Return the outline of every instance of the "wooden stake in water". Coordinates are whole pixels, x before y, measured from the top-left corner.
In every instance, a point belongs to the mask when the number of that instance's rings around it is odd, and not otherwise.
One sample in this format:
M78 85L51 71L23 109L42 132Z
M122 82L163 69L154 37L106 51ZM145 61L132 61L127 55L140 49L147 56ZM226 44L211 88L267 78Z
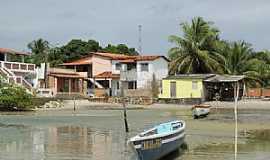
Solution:
M74 112L76 110L76 106L75 97L73 98L74 106L73 110L74 108Z
M129 132L129 129L127 119L126 106L125 101L124 90L124 86L122 81L121 86L122 103L124 112L124 119L125 131L128 132Z
M235 100L234 109L235 125L235 143L234 141L235 145L235 152L234 159L237 160L238 144L238 116L237 111L239 92L239 84L237 81L236 84L234 86L234 94Z

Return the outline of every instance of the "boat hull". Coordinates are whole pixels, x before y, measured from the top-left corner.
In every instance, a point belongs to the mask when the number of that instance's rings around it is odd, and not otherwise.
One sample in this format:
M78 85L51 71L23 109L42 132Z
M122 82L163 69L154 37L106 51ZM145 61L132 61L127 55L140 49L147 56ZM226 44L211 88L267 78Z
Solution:
M157 160L180 148L181 146L184 142L184 138L185 136L183 131L172 136L162 137L160 143L161 143L160 146L151 148L145 148L144 144L145 142L146 141L141 141L141 143L136 145L134 145L139 158L139 160ZM152 140L155 141L155 139ZM150 140L145 140L148 141Z
M199 108L193 108L192 113L193 117L196 118L207 116L210 112L210 108L201 108L197 107Z

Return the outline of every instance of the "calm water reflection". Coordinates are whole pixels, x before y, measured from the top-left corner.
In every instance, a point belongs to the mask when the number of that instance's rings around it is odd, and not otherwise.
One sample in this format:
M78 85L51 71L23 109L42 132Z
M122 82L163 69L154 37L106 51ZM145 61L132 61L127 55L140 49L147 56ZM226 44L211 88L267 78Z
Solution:
M219 159L233 159L233 144L231 143L233 139L231 129L209 134L208 129L200 126L206 124L214 126L211 121L195 121L188 117L189 113L181 111L168 111L149 110L145 111L128 111L128 115L131 132L128 136L124 131L121 111L78 111L74 113L71 111L38 113L0 114L0 159L8 160L15 159L59 160L64 159L82 160L86 159L101 160L107 159L120 160L134 160L137 158L126 144L126 140L140 131L153 124L177 118L186 120L189 127L187 131L188 135L186 140L189 145L189 150L185 152L177 152L164 159L172 159L187 160L196 159ZM243 140L239 146L240 154L240 159L270 159L270 144L265 142ZM217 141L225 142L224 143L212 144Z

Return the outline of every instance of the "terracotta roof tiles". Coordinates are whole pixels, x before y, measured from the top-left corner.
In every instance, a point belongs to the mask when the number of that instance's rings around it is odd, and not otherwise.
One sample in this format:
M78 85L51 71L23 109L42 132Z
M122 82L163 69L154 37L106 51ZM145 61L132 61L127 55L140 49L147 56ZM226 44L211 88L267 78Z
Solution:
M107 71L102 73L101 73L95 76L95 78L106 78L119 79L120 77L120 75L118 74L112 74L112 72Z
M16 51L12 49L6 48L0 48L0 54L4 54L5 53L9 54L22 55L31 55L29 53Z
M92 52L88 57L86 57L81 59L66 63L62 64L63 65L79 65L90 64L92 63L92 59L93 55L100 56L108 58L112 60L118 60L124 63L129 63L137 61L153 61L159 58L163 58L167 61L170 61L164 56L159 56L161 55L154 56L142 55L136 56L132 56L120 54L112 53Z

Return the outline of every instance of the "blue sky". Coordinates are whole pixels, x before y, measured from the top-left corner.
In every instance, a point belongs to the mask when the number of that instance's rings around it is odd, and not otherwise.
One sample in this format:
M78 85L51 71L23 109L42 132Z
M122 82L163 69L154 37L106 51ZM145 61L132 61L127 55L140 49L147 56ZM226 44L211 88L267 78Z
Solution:
M221 30L221 38L234 41L237 40L244 40L252 44L256 50L269 49L270 35L269 31L270 25L270 0L222 0L125 0L1 0L0 19L0 47L21 50L27 50L27 44L33 40L38 38L42 38L47 40L54 45L62 45L73 39L94 39L99 41L103 46L109 43L115 44L124 43L132 47L138 48L138 26L140 23L143 27L142 35L143 45L142 47L145 54L162 54L166 55L168 50L173 45L168 42L168 36L174 34L182 35L182 32L179 26L180 22L190 21L193 17L198 16L204 17L207 20L215 22L215 26Z

